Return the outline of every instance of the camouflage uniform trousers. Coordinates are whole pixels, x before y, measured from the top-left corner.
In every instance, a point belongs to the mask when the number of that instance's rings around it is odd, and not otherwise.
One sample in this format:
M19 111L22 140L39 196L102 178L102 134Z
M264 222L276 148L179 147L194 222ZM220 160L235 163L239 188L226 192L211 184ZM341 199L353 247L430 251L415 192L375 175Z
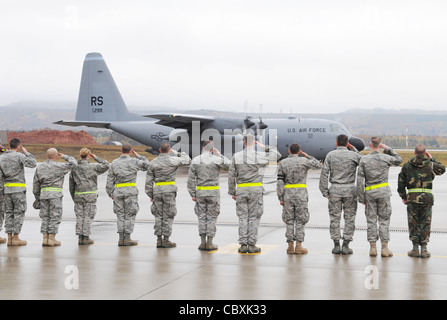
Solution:
M431 225L432 217L432 206L430 205L416 204L408 202L407 207L407 211L409 230L409 240L420 245L428 244L430 236Z
M286 225L286 232L285 234L287 242L297 241L300 242L304 242L305 232L304 228L306 223L309 221L308 202L297 199L289 199L284 202L282 217L283 220Z
M164 193L153 194L153 202L151 206L151 211L155 218L154 231L154 235L159 236L164 236L169 237L172 233L172 225L175 217L177 213L176 204L176 192L168 192Z
M19 192L17 193L5 194L5 232L9 234L9 233L14 234L19 234L21 231L24 219L25 213L27 209L26 196L26 192Z
M379 238L383 242L388 242L390 239L389 224L390 226L390 219L392 211L391 206L391 202L389 197L385 198L371 199L366 199L366 205L365 212L367 223L367 236L368 242L376 242Z
M330 234L332 240L340 240L341 238L340 224L341 220L341 216L342 210L344 213L344 220L345 222L344 226L343 239L347 241L352 241L354 233L355 227L355 220L357 209L357 197L335 197L331 196L328 205L329 209L330 221Z
M3 224L5 216L5 198L4 196L0 196L0 231L2 230L3 226Z
M123 197L114 197L113 202L113 210L117 217L117 233L122 234L122 233L131 234L133 233L135 222L136 216L139 210L138 195L131 195Z
M91 226L94 218L96 214L97 207L96 206L96 202L74 202L74 209L76 217L76 235L87 236L91 235Z
M199 231L199 235L205 235L209 237L215 237L216 231L216 224L218 216L220 213L220 196L204 196L202 197L198 197L194 208L195 213L198 217L199 226L198 227Z
M62 199L60 196L60 198L44 199L40 199L40 211L39 215L42 220L41 229L41 233L56 234L58 233L58 229L62 219L63 208Z
M239 219L239 244L244 245L255 245L257 242L259 222L263 213L263 194L259 193L253 193L249 194L237 195L236 202L236 212Z

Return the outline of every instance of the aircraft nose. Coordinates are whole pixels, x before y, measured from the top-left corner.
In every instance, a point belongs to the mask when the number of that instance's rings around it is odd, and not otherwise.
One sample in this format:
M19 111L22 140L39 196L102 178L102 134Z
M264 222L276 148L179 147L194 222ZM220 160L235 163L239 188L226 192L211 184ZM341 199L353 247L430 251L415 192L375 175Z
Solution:
M358 151L360 151L364 150L365 146L365 145L364 141L360 138L356 137L350 137L349 139L349 143L355 147Z

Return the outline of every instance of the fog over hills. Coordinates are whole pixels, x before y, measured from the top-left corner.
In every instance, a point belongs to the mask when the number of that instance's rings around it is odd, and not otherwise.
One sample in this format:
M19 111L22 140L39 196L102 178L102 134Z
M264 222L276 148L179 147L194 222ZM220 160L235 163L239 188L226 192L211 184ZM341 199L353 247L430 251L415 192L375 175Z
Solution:
M447 136L447 111L404 110L380 109L355 109L343 112L322 114L312 113L307 110L303 112L295 111L286 113L248 112L230 112L205 108L199 109L190 108L186 111L181 108L168 108L161 106L140 107L136 106L129 106L130 111L143 114L162 112L184 113L221 116L227 116L244 118L248 115L257 119L260 115L263 119L276 118L285 118L291 115L301 118L321 118L339 121L345 125L352 134L357 135L404 135L408 127L408 135L433 136ZM78 128L71 128L52 124L56 121L74 119L76 111L76 103L67 102L23 101L5 106L0 106L0 129L19 131L24 131L47 128L62 130L84 130L89 131L102 130L82 127Z

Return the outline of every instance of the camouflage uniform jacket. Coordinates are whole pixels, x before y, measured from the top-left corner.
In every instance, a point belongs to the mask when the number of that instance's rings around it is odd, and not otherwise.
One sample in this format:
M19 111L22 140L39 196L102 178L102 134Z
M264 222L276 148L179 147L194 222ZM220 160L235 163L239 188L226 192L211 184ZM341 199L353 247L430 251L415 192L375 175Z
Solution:
M138 171L146 171L149 165L149 160L145 157L140 155L136 158L132 158L128 155L122 155L113 161L110 167L107 178L106 187L106 191L110 198L119 197L124 197L134 195L138 195L138 189L136 185L136 180ZM121 184L133 184L130 186L116 186Z
M383 154L378 151L374 151L363 157L360 162L357 177L357 189L358 201L361 203L366 203L366 199L365 196L371 199L376 199L388 197L392 195L390 187L388 185L388 175L390 166L397 166L402 162L402 158L393 150L390 148L385 149ZM370 189L368 191L364 188Z
M168 154L163 153L153 160L151 162L148 169L146 177L145 190L146 194L151 198L156 194L168 192L177 192L177 187L175 184L175 178L177 169L182 166L190 165L191 159L185 152L180 152L175 156L171 156ZM172 183L170 184L162 184L164 183Z
M434 159L430 159L424 156L416 156L404 164L398 177L398 192L400 197L408 202L417 204L432 205L434 204L434 198L431 192L433 181L436 175L442 175L446 169L442 164ZM429 191L425 193L422 189L429 189ZM407 195L407 188L410 192Z
M264 152L254 150L251 148L247 148L239 152L234 154L229 168L228 181L228 193L233 196L254 193L264 193L264 188L262 184L265 168L271 160L276 163L280 159L281 155L275 148L269 148L267 145ZM245 184L248 183L259 183L262 185L250 187L241 187L240 184Z
M228 170L231 160L223 156L216 156L207 151L194 158L191 163L188 176L187 187L188 191L192 198L196 198L202 196L219 196L220 192L219 189L202 189L199 187L212 187L219 186L219 178L220 168Z
M25 176L24 167L35 168L37 164L35 157L31 153L27 152L25 154L10 150L8 150L1 156L0 161L0 192L4 192L4 194L8 194L26 191L26 188L22 187L5 187L5 184L12 183L25 184Z
M320 161L309 155L308 157L300 157L296 154L292 154L287 158L282 160L279 165L277 183L277 193L279 201L282 201L290 199L299 199L306 202L308 199L308 194L306 185L308 169L321 169L322 167ZM301 185L298 187L293 187L290 185Z
M86 159L82 159L78 160L78 165L71 171L69 181L69 189L72 199L76 202L95 202L97 198L97 179L98 175L105 173L109 169L110 165L107 161L99 157L95 157L94 159L99 163L91 163Z
M48 199L59 198L63 197L62 189L65 175L77 165L76 160L72 157L64 154L63 159L68 162L64 163L60 163L53 160L47 160L39 165L36 169L34 176L33 185L33 192L37 200L42 199Z
M339 197L356 197L356 188L355 184L356 176L356 169L360 162L362 156L355 148L352 152L346 147L338 147L337 149L328 153L325 160L321 174L319 187L321 192L324 197L332 196ZM330 189L328 186L328 179L331 184Z

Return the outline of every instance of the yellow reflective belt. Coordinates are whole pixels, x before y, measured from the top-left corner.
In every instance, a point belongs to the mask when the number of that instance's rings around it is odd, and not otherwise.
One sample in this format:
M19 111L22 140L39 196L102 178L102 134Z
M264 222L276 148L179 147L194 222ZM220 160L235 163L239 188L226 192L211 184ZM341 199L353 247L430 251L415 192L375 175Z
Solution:
M412 189L409 189L408 192L411 193L432 193L432 190L431 189L421 188L416 188Z
M42 192L48 191L50 192L54 191L55 192L62 192L62 188L54 187L44 187L46 188L42 188L41 191Z
M26 184L18 183L7 183L3 186L8 187L21 187L25 188L26 186Z
M166 182L157 182L156 181L155 186L172 185L175 185L175 181L168 181Z
M251 187L262 186L262 183L241 183L243 184L238 184L237 187Z
M119 183L121 184L116 184L115 186L116 188L125 187L129 187L136 186L136 183Z
M387 183L383 183L381 184L374 185L366 187L365 186L365 191L367 191L383 187L388 186L390 185Z
M283 187L288 188L307 188L306 184L287 184Z
M197 190L218 190L219 188L219 186L197 186L197 188L196 186Z
M96 194L97 192L97 190L93 191L79 192L75 192L75 195L91 194Z

